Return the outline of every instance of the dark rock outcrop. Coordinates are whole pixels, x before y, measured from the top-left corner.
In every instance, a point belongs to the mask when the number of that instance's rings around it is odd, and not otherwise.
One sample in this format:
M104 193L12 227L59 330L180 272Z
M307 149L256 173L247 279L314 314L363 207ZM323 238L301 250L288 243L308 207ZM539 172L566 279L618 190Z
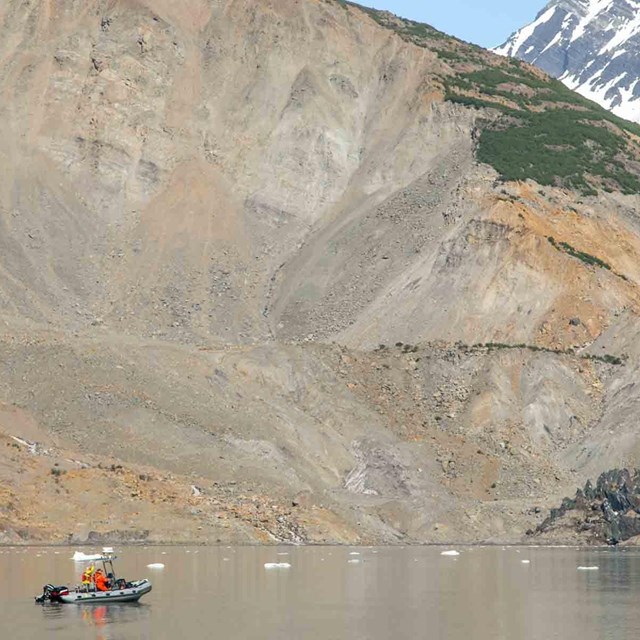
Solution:
M585 535L589 542L610 544L614 545L640 535L640 470L631 470L624 469L605 472L598 479L595 486L588 480L583 489L579 489L573 499L565 498L559 508L552 509L550 514L536 530L534 534L547 534L561 528L573 528L575 533Z

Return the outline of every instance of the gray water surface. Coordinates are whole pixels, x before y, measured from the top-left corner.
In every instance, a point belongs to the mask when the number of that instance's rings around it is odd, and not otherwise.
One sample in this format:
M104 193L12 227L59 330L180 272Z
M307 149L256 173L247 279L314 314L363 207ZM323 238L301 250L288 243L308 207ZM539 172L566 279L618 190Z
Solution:
M613 550L461 548L459 558L443 557L441 548L246 547L232 548L118 548L120 574L129 579L150 577L155 589L137 605L84 606L74 605L40 606L32 603L44 583L75 584L84 566L71 561L72 549L0 548L0 638L16 640L42 638L114 640L219 638L226 640L280 639L295 640L402 640L406 639L455 640L581 639L630 638L640 634L640 550ZM265 570L266 562L289 562L290 569ZM165 563L164 570L150 570L145 565L156 562ZM598 571L579 571L578 566L599 566Z

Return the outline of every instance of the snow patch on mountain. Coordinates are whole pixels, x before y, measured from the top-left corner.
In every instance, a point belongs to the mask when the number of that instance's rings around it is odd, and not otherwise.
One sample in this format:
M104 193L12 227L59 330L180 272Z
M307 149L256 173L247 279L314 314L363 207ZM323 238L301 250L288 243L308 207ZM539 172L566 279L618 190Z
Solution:
M529 40L537 28L551 19L557 8L552 7L539 16L537 20L531 24L525 27L512 36L513 41L507 41L504 46L495 50L503 55L512 56L521 49L524 44ZM501 48L509 48L505 51L501 51Z
M640 0L551 0L533 21L511 36L505 43L493 50L498 54L519 58L536 65L561 80L572 89L593 100L622 117L640 122L640 4Z

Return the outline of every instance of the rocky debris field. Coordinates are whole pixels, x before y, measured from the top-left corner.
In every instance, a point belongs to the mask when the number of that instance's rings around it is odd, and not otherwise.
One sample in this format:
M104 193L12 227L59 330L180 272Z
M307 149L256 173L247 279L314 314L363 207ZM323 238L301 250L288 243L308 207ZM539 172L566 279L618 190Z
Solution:
M77 336L72 350L66 336L32 328L0 342L1 390L11 389L16 403L0 407L0 432L4 434L2 483L6 493L1 515L10 540L123 540L229 542L358 542L362 543L516 541L541 521L565 488L580 482L574 457L598 430L608 387L616 385L626 366L578 355L516 345L410 344L381 345L371 352L341 346L312 344L208 350L107 336ZM544 425L566 424L560 431Z
M544 185L525 179L507 181L492 164L477 161L487 134L518 133L517 120L470 94L493 92L500 103L516 81L536 84L527 133L535 135L547 95L556 114L574 105L539 72L447 37L431 29L334 0L208 2L4 0L0 7L0 542L130 541L231 543L336 543L517 542L539 525L562 497L607 469L640 466L637 436L640 312L640 199L594 177L580 193L548 174ZM605 119L606 126L583 129L586 166L607 167L591 138L597 137L633 173L637 143L625 127ZM542 144L542 158L565 147Z
M99 456L85 455L82 461L70 458L71 453L54 448L46 449L13 437L0 436L0 458L4 466L0 496L0 544L87 544L110 543L126 544L145 543L310 543L321 543L329 540L347 543L357 538L338 523L331 527L331 516L302 497L287 502L283 496L265 495L249 482L229 481L225 486L205 478L182 477L147 467L127 465L107 461ZM12 473L20 474L19 482L13 482Z

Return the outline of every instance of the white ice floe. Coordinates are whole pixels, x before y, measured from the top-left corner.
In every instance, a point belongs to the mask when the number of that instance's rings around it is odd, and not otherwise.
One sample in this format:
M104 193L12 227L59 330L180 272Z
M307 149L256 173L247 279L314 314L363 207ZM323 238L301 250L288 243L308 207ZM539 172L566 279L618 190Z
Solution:
M77 562L92 561L98 560L102 558L102 554L86 554L80 551L76 551L73 556L72 560Z
M599 570L599 567L597 566L581 566L577 567L577 570L582 571L594 571Z
M165 568L165 565L162 563L152 563L147 565L147 568L154 569L161 569Z
M288 563L265 563L264 566L265 569L287 569L291 567L292 566Z
M450 551L445 551L441 552L440 556L449 556L453 557L458 556L461 554L457 551L455 550L448 550Z

